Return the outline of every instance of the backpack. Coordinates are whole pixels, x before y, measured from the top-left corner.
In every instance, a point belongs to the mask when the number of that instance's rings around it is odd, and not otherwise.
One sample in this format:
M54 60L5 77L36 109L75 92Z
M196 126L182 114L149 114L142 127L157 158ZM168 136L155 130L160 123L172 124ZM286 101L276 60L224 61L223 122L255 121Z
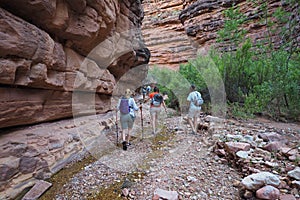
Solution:
M199 92L195 92L196 99L194 101L195 106L201 106L204 102L202 98L200 93Z
M157 93L158 94L155 94L151 100L151 104L156 107L159 107L163 101L163 98L161 94Z
M122 97L120 101L120 104L119 109L122 114L128 114L130 112L129 99L128 99L124 97Z

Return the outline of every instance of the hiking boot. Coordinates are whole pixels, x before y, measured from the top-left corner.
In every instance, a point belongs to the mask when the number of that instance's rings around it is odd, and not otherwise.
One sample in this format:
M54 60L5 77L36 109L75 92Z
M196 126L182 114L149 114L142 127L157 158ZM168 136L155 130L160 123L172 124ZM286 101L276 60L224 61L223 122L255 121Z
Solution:
M122 143L123 146L123 150L126 151L127 149L127 143L128 142L124 141Z

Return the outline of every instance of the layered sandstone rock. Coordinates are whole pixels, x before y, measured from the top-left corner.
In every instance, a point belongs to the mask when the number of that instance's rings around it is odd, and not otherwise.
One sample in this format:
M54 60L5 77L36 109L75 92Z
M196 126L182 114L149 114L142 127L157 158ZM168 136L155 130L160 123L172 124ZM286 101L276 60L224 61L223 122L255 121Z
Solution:
M214 1L206 0L192 0L187 2L185 9L180 13L179 18L185 28L186 34L198 45L198 49L201 49L201 52L206 51L212 46L226 51L231 49L226 42L215 44L218 36L218 31L223 28L225 17L223 11L233 6L238 7L241 14L246 17L246 21L241 28L246 32L246 37L251 39L255 44L264 40L267 38L277 47L283 42L276 32L272 32L267 27L265 17L267 12L270 21L274 22L275 18L270 18L273 13L279 8L285 9L294 13L291 17L295 18L299 22L299 13L292 11L298 9L282 1L276 0L265 1L266 11L263 11L263 4L259 2L248 1L244 0L218 0ZM300 41L299 33L297 37L299 43ZM296 30L300 30L299 26L294 29ZM279 26L286 26L283 24L279 24Z
M184 27L181 23L178 17L180 12L183 10L185 4L185 0L167 0L163 1L155 0L149 0L143 2L145 14L142 30L145 42L151 53L151 56L149 64L152 66L166 67L176 69L178 69L181 63L186 63L188 59L196 57L197 52L194 46L193 41L189 39L185 32Z
M90 116L78 117L74 119L61 120L56 122L42 124L16 129L12 131L6 131L0 138L0 192L1 200L10 199L15 199L23 190L36 184L39 180L43 180L47 179L60 170L67 164L75 160L81 159L88 151L96 158L104 152L117 147L109 141L101 130L111 128L114 124L112 113Z
M143 13L140 1L127 0L122 2L95 0L48 0L38 1L20 0L14 1L0 0L0 85L1 95L0 106L0 128L65 118L72 117L72 104L81 104L72 100L72 91L82 91L82 97L90 93L90 98L96 98L94 112L103 113L110 109L110 103L109 98L112 94L117 81L130 69L148 62L150 55L141 38L140 28L143 17ZM137 80L144 79L146 67L135 77ZM83 111L79 113L89 113Z
M112 146L107 143L104 134L100 134L102 130L112 125L112 116L95 114L107 113L113 105L112 96L120 94L123 85L134 89L140 86L147 73L147 64L149 60L150 53L143 43L140 27L143 17L142 2L134 0L113 1L101 0L42 0L38 1L24 0L11 1L7 0L0 0L0 175L0 199L13 199L26 188L32 186L39 180L48 178L62 168L80 153L88 151L96 154ZM74 120L62 121L57 121L72 116ZM16 129L11 128L19 125L26 125ZM32 126L27 125L51 121Z
M263 19L265 14L262 10L262 3L252 1L240 0L170 0L165 1L157 0L148 0L143 2L145 9L145 18L142 29L145 41L151 52L150 65L166 66L177 70L180 63L186 63L188 59L192 59L196 58L197 54L206 54L211 47L218 48L222 50L230 50L229 45L225 43L216 43L219 30L223 28L225 17L223 11L234 5L239 8L240 12L248 19L243 27L247 33L246 37L249 37L255 43L262 41L267 37L270 37L275 46L279 46L282 38L278 38L278 34L274 34L267 30L266 24ZM269 17L277 8L284 8L288 10L295 10L293 18L300 21L299 14L296 10L297 9L282 1L276 0L270 0L266 2ZM300 26L295 27L294 33L299 33L300 30ZM300 36L297 34L295 41L300 42Z

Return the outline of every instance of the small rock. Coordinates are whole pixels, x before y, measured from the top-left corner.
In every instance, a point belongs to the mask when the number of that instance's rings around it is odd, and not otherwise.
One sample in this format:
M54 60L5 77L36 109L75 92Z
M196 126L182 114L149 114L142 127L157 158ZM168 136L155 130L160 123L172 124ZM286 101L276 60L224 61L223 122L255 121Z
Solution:
M52 184L48 182L41 180L40 179L28 193L26 193L26 195L21 199L24 200L34 200L39 198L48 188L52 186Z
M264 199L269 200L278 199L280 195L280 193L278 189L272 186L268 185L256 191L256 197L261 198L259 199Z
M226 153L224 149L217 149L214 151L217 155L224 156L226 155Z
M294 196L299 197L299 190L297 188L293 188L290 192L292 193L290 194L296 195Z
M231 153L235 153L239 151L249 151L250 149L250 144L241 142L226 142L225 145L226 150Z
M240 158L247 159L248 157L248 152L246 151L239 151L235 154Z
M249 199L253 197L253 193L251 191L247 190L246 190L243 196L247 199Z
M266 165L270 167L277 167L280 165L277 163L266 161L265 164Z
M282 147L283 146L282 142L278 141L274 142L271 142L263 147L263 149L264 149L270 152L275 152L279 151Z
M292 180L292 184L296 185L299 189L300 187L300 181L298 181L294 180L293 182Z
M189 182L196 182L198 180L196 178L192 176L188 176L187 179Z
M237 180L236 179L233 183L233 186L236 187L240 187L241 182Z
M300 180L300 167L297 167L293 170L288 172L288 176L293 178L297 180Z
M159 200L160 198L161 197L157 194L155 194L152 198L152 200Z
M178 193L175 191L169 191L158 188L154 191L154 195L158 195L159 197L164 198L170 200L178 200Z
M288 147L282 147L281 150L282 153L288 156L290 156L294 155L298 153L297 149L293 149Z
M122 196L126 197L129 196L129 190L127 188L123 188L122 191Z
M283 139L283 137L279 134L275 132L266 132L264 133L260 133L259 136L260 137L263 139L265 140L263 141L271 141L269 142L276 141L282 141Z

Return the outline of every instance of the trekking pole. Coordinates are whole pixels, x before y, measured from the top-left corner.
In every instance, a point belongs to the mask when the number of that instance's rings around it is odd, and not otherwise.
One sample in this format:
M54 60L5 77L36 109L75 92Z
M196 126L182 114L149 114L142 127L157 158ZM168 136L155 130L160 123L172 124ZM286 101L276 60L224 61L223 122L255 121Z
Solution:
M118 147L118 111L116 108L116 123L115 121L116 127L116 137L117 135L116 140L116 144Z
M143 139L143 132L144 134L143 125L143 120L142 107L142 102L140 102L141 118L141 122L142 132L142 141Z

